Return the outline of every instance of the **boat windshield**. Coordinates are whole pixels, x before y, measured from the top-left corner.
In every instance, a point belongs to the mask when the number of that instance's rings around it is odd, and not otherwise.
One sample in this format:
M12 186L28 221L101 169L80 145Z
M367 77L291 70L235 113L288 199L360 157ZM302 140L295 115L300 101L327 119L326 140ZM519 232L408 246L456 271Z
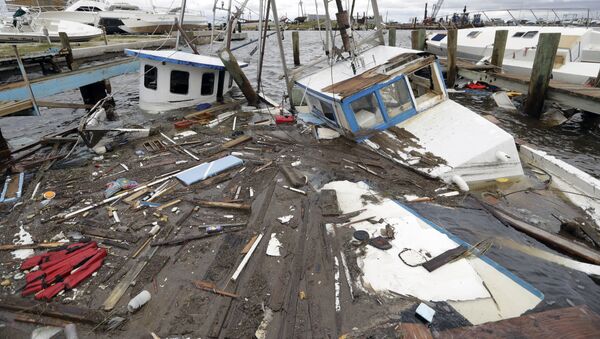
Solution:
M401 80L394 82L389 85L385 87L380 89L380 94L384 105L387 111L387 115L391 118L395 117L401 113L406 111L412 108L412 103L411 98L405 78L402 78Z
M366 129L371 128L382 123L384 120L378 104L378 102L375 93L370 93L370 94L363 96L356 100L351 103L350 105L355 115L356 121L358 125L361 129Z

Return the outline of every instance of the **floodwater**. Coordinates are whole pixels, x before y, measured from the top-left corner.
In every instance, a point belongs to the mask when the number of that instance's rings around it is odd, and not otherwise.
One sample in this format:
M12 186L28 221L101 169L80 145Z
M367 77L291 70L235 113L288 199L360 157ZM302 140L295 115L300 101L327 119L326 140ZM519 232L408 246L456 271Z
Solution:
M462 93L451 95L455 100L481 114L492 114L499 120L501 126L516 137L561 158L595 176L600 178L600 134L598 127L586 128L579 117L575 117L560 127L548 128L538 121L517 113L510 113L497 108L488 93ZM593 281L584 274L510 249L495 246L489 254L491 258L540 290L548 296L537 309L586 303L600 314L600 291ZM421 204L413 208L470 243L475 243L490 237L499 236L521 242L527 242L544 249L548 249L524 235L502 225L485 213L474 209L451 209L438 206ZM41 136L76 124L83 113L81 110L54 109L44 110L43 117L10 117L0 119L0 126L4 135L14 147L32 142ZM115 78L111 82L119 116L125 124L141 124L154 117L143 113L137 108L139 74L129 74ZM274 35L267 41L263 75L263 93L280 102L286 89L281 79L282 72L277 41ZM322 42L325 38L325 32L300 32L301 62L306 63L323 55ZM258 52L251 54L257 44L253 44L234 51L238 60L250 63L246 71L250 80L255 84ZM70 91L49 100L81 102L79 91ZM291 32L286 32L283 43L288 67L292 66L291 43ZM398 31L398 45L404 47L410 46L409 31ZM201 46L200 51L207 54L210 46ZM258 32L248 32L252 40L258 36ZM249 40L231 44L234 48ZM363 36L366 32L354 32ZM217 44L212 50L219 49Z

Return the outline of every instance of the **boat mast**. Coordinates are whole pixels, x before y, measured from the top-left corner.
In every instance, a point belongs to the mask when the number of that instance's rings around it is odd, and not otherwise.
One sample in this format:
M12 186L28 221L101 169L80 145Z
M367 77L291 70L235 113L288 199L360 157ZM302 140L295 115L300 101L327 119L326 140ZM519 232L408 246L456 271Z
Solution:
M287 67L283 45L282 36L279 24L279 18L277 13L276 2L275 0L269 0L271 4L273 17L277 35L278 39L279 51L286 84L288 95L289 100L292 111L295 111L295 107L293 101L291 97L292 93L292 84L289 77Z
M371 0L372 5L374 14L375 28L377 32L377 36L380 45L384 45L385 43L382 27L380 14L377 0ZM365 20L367 20L366 17Z
M332 52L335 44L333 36L332 27L329 10L329 0L323 0L325 9L325 13L326 19L325 18L326 34L326 55L331 57L332 56Z
M181 28L182 31L183 29L184 16L186 5L186 0L182 0L181 5L181 10L178 24ZM179 50L179 42L181 33L179 29L177 31L176 43L175 50Z

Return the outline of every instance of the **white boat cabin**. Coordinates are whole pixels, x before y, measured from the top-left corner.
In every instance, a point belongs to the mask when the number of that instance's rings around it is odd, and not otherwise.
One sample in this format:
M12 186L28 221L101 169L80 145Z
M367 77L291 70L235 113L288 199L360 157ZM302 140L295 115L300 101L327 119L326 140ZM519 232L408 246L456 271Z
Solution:
M226 70L221 60L216 57L195 54L179 51L168 50L156 51L132 50L126 49L126 55L137 56L140 60L140 67L139 102L140 108L150 113L156 113L193 106L205 103L211 103L222 100L224 94L228 92L233 86L233 79ZM240 67L246 67L247 63L241 63Z
M434 55L404 48L385 46L377 46L362 53L354 60L342 61L296 81L296 85L303 90L312 114L318 116L329 126L358 141L362 141L400 163L413 166L429 175L449 181L470 182L491 180L503 177L517 177L523 174L517 150L512 136L483 117L449 99L440 67ZM432 165L426 158L436 158L436 163Z

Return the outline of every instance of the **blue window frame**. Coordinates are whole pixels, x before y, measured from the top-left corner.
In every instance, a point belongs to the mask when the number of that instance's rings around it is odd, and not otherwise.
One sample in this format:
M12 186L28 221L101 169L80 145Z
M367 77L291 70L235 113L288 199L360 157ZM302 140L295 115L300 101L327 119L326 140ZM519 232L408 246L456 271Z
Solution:
M387 82L378 84L372 87L359 92L342 100L342 106L344 113L352 131L355 132L362 129L382 130L386 128L397 124L417 114L415 102L410 90L405 76L401 75Z

